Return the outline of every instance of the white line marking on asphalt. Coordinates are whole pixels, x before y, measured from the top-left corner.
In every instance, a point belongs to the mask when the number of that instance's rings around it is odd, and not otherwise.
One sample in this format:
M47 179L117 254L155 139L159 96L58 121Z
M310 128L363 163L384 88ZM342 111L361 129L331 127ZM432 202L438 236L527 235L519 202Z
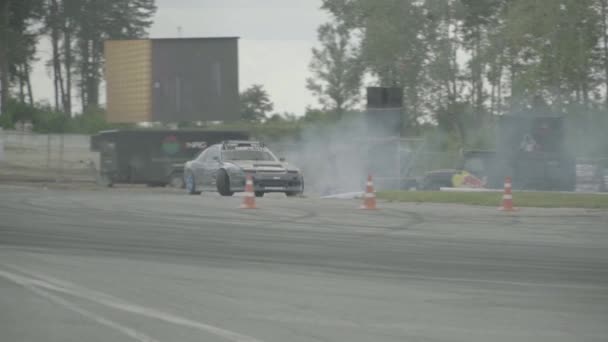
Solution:
M112 321L102 316L81 308L74 304L62 298L52 294L35 286L29 282L30 279L13 274L0 270L0 276L5 278L53 302L92 320L97 323L113 329L138 341L143 342L159 342L159 341L136 330Z
M27 284L60 292L76 297L91 301L104 306L150 318L152 318L177 325L197 329L206 333L212 334L230 341L239 342L262 342L261 340L215 326L195 321L182 317L157 310L129 303L121 299L68 282L59 280L37 273L32 272L16 266L3 264L4 266L9 267L23 274L26 274L34 278L27 278L0 270L0 276L7 276L20 277L27 280Z
M347 200L359 198L363 196L364 192L350 192L348 193L337 194L331 195L322 196L319 198L324 199L345 199Z

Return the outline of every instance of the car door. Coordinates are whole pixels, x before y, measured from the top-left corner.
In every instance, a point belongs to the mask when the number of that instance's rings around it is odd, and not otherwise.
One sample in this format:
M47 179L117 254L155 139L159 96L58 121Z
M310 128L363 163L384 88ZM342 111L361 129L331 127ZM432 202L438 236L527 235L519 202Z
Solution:
M216 185L216 180L218 172L220 168L220 146L214 146L209 149L208 154L203 162L204 166L204 173L202 177L203 183L203 187L206 188L211 189L211 188L215 189Z
M204 166L204 162L209 153L208 149L199 154L199 155L196 159L191 162L191 170L193 173L195 180L197 188L198 187L202 186L203 182Z

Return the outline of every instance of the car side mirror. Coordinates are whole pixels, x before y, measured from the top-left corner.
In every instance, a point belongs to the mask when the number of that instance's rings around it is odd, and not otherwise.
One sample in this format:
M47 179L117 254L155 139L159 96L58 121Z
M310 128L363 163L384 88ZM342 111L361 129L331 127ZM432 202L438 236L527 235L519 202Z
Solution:
M214 156L212 159L215 161L219 162L220 158L218 156Z
M286 158L282 157L278 159L282 162L285 162L286 160Z

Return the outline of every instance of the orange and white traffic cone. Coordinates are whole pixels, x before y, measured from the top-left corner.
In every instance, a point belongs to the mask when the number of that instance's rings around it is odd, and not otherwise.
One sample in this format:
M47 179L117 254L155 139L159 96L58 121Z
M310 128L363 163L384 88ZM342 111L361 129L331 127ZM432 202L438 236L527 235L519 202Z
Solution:
M364 199L363 204L360 208L360 209L367 210L377 210L376 201L376 196L371 175L369 175L368 178L366 186L366 191L363 196L364 196Z
M499 210L508 212L512 212L518 210L513 206L512 185L512 181L511 177L506 177L505 180L504 188L504 192L502 201L502 205L499 209Z
M251 176L247 176L246 181L245 191L245 195L243 203L241 206L241 209L256 209L254 188L253 185L253 180Z

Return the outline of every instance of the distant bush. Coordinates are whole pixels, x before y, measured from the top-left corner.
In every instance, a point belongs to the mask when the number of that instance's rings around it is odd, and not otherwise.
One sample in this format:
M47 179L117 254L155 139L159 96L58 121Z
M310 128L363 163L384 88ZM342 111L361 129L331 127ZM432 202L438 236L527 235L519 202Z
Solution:
M69 132L75 133L94 134L100 131L110 129L115 127L115 125L110 124L106 121L105 114L105 110L97 108L92 108L77 116L71 119L69 125Z
M22 122L29 121L33 124L33 131L41 133L70 133L93 134L103 130L115 127L116 126L106 122L104 110L98 108L90 109L81 114L71 117L64 113L56 111L48 105L38 104L34 106L11 100L6 109L0 117L0 126L5 129L13 129L18 121Z
M70 124L71 118L64 113L58 112L48 109L44 109L36 111L32 122L34 131L41 133L68 133L70 130Z
M5 129L13 129L16 122L21 121L29 121L34 122L34 119L38 114L39 109L19 102L14 100L9 100L0 117L0 126Z

